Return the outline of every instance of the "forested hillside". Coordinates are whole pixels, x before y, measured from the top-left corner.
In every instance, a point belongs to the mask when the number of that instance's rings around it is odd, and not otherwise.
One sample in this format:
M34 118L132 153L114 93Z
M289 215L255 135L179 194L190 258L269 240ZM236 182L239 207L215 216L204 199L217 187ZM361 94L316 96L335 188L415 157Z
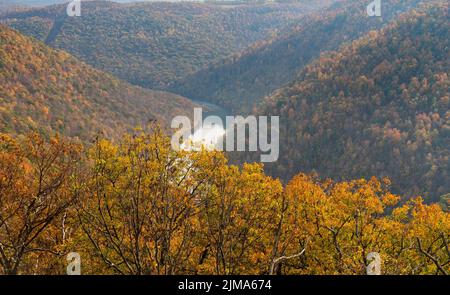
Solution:
M143 89L129 84L97 70L76 59L65 52L52 49L37 41L8 28L0 25L0 132L15 134L25 134L33 130L48 135L55 133L92 140L99 131L112 138L139 125L145 125L150 120L157 120L164 126L177 114L190 114L193 106L190 101L182 97L168 93Z
M302 68L319 56L321 52L338 49L342 44L352 41L362 36L370 30L378 29L397 18L399 14L417 6L420 0L388 0L382 1L383 17L367 17L366 7L369 2L365 0L348 0L337 3L325 11L306 16L290 28L284 30L272 38L255 44L244 51L214 64L182 80L175 83L168 88L172 92L179 93L187 97L212 102L230 108L237 112L243 112L251 110L252 104L261 102L263 97L292 80Z
M394 191L403 193L407 196L414 194L422 194L429 200L438 200L439 196L450 192L450 110L450 38L449 3L434 7L417 10L401 17L399 21L380 31L375 31L334 53L326 54L304 69L293 83L276 91L266 99L266 106L260 112L280 116L281 124L280 137L281 157L275 165L268 167L269 171L286 179L300 171L317 171L321 176L342 179L373 176L390 176L394 185Z
M161 88L172 82L198 70L211 62L224 58L244 48L254 42L271 36L278 29L290 23L306 12L332 2L332 0L322 0L287 4L225 6L212 4L190 3L139 3L125 4L97 1L83 3L81 17L66 17L66 5L54 6L23 12L7 14L1 18L3 22L25 34L33 36L56 48L63 49L91 65L132 83L150 88Z
M443 0L432 0L423 5L417 0L383 0L382 17L368 18L365 9L370 0L316 1L303 0L297 3L257 5L241 4L159 3L120 4L102 1L83 2L81 18L66 17L64 4L39 9L19 8L0 17L8 26L0 25L0 274L72 274L72 253L81 259L81 274L164 275L305 275L367 275L374 261L381 274L406 275L450 275L450 4ZM231 109L234 116L248 112L255 115L280 116L279 144L272 136L270 148L280 148L277 162L260 164L260 152L225 152L207 149L174 150L168 124L177 114L191 116L196 103L183 96L130 84L169 89L213 104L197 102L223 117ZM263 150L265 126L248 127L248 133L258 133L257 144ZM336 2L327 10L317 12L320 6ZM302 17L305 12L314 10L310 16Z

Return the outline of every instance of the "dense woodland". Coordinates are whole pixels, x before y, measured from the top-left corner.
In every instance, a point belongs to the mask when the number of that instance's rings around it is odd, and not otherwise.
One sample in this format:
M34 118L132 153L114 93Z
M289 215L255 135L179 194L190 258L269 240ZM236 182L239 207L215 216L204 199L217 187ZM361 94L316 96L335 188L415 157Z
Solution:
M0 25L0 131L12 134L25 134L32 131L50 135L57 133L79 138L84 141L93 139L99 132L114 138L140 125L145 125L151 120L157 120L165 127L169 126L171 118L179 114L189 115L194 105L191 101L174 94L140 88L129 84L93 68L62 51L54 50L35 40L24 36L15 31Z
M450 104L450 36L449 3L422 11L415 11L401 17L399 21L380 31L375 31L334 53L326 54L304 69L295 81L266 98L266 105L261 112L281 116L281 158L269 171L288 178L299 171L315 171L322 175L338 179L377 175L390 175L397 191L408 195L420 193L436 200L450 190L450 113L449 108Z
M359 179L344 182L322 181L313 176L298 174L284 188L280 181L265 175L261 164L246 164L242 167L228 165L224 154L217 152L175 152L170 145L170 140L156 126L152 131L124 136L118 144L100 138L90 145L83 147L66 139L55 137L47 141L34 133L20 141L5 134L0 136L0 274L60 274L65 272L67 252L77 251L81 256L83 274L366 274L367 254L373 251L380 253L383 274L450 274L450 216L448 204L425 204L419 196L399 205L400 198L389 191L390 179Z
M308 14L292 25L282 30L271 38L257 42L245 50L211 65L183 79L173 82L167 89L187 97L217 103L234 111L244 113L251 111L253 106L260 104L264 97L294 79L298 72L315 59L319 57L322 52L329 50L336 50L342 45L357 39L371 30L378 29L397 18L402 13L417 6L422 1L416 0L383 0L383 18L368 18L365 9L367 5L367 0L340 1L326 10L316 13Z
M4 23L26 34L37 38L56 48L63 49L86 62L131 83L150 88L161 88L172 82L198 70L211 62L225 57L244 48L254 42L270 36L280 28L299 18L302 14L331 1L321 0L314 4L308 1L297 4L276 4L259 6L247 5L232 7L210 4L188 3L144 3L122 4L98 1L83 3L83 12L80 18L70 18L66 16L66 6L54 6L22 12L6 14L0 18Z
M69 251L81 254L82 274L365 274L370 251L381 254L382 274L450 274L450 21L448 1L384 0L383 17L369 19L365 14L366 0L308 1L297 3L279 4L226 5L191 3L156 3L122 4L100 1L85 2L82 18L64 18L65 5L19 9L0 14L0 84L0 274L65 274ZM176 151L171 148L169 122L177 115L191 115L197 98L241 114L280 116L280 159L264 166L254 161L256 154L226 154L216 151ZM160 88L183 95L154 90Z

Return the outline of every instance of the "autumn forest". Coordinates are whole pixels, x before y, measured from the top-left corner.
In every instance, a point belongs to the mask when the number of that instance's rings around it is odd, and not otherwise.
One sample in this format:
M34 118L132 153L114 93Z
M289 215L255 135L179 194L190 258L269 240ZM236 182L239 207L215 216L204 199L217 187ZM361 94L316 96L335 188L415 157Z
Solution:
M366 275L375 255L379 264L374 270L385 275L450 275L450 22L448 0L382 0L382 16L368 16L369 0L173 2L83 1L80 16L69 16L64 1L47 1L33 5L25 0L0 3L0 274L13 275L32 274L59 275L68 273L68 255L80 255L82 275ZM175 116L192 117L195 108L202 108L210 115L279 116L279 156L275 161L261 164L259 151L225 151L214 149L175 149L172 142Z

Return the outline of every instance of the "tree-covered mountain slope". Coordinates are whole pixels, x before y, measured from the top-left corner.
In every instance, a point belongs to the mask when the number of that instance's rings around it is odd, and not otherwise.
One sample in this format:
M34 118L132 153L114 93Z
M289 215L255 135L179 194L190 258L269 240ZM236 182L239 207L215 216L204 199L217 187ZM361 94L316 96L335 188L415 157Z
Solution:
M398 15L415 7L423 1L417 0L382 0L382 17L368 17L366 10L368 0L345 0L339 2L322 12L305 16L289 29L284 30L274 37L265 41L254 44L243 52L209 66L171 85L167 89L193 99L209 101L231 109L237 112L245 112L251 110L252 106L262 101L263 97L293 80L298 72L323 52L330 50L336 50L342 45L357 39L371 30L380 28L396 19Z
M402 16L399 20L380 31L375 31L334 53L326 54L304 69L293 83L276 91L266 99L264 107L260 108L260 113L280 116L280 158L276 164L267 167L271 173L287 179L299 171L316 171L322 176L344 179L372 176L390 176L397 191L407 194L424 194L428 199L439 200L439 196L450 192L450 39L449 3L421 9Z
M149 88L156 88L160 89L168 84L200 69L210 63L240 51L252 43L270 36L278 29L287 25L305 13L333 2L333 0L321 0L319 1L302 1L298 3L237 5L233 6L198 3L138 3L122 4L103 1L81 2L81 17L67 17L65 5L57 5L15 13L10 13L0 17L1 21L25 34L38 38L53 47L64 50L99 69L110 73L131 83Z
M65 52L52 49L34 39L22 35L16 31L0 25L0 132L15 134L23 134L32 131L48 134L57 132L66 135L80 138L84 140L92 139L98 132L102 132L107 136L114 138L139 125L145 125L150 120L157 120L165 127L176 114L190 114L194 106L189 100L174 94L140 88L119 80L108 74L103 73L80 61Z

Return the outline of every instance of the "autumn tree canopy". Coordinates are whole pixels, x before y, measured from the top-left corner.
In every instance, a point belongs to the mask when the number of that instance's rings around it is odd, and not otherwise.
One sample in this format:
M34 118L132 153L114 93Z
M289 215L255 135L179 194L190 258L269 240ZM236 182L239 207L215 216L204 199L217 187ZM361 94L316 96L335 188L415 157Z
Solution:
M10 274L60 274L65 272L67 252L76 252L81 255L83 273L106 274L365 274L369 253L378 252L382 259L382 272L388 274L448 274L450 270L450 213L438 204L425 204L419 196L406 202L390 192L390 180L376 178L337 182L312 175L298 174L286 185L264 174L262 164L247 164L241 167L229 165L221 152L208 151L192 152L176 152L171 149L169 138L157 128L150 132L137 131L116 143L100 138L84 148L65 139L55 137L47 141L34 133L23 140L2 134L0 144L0 272Z

